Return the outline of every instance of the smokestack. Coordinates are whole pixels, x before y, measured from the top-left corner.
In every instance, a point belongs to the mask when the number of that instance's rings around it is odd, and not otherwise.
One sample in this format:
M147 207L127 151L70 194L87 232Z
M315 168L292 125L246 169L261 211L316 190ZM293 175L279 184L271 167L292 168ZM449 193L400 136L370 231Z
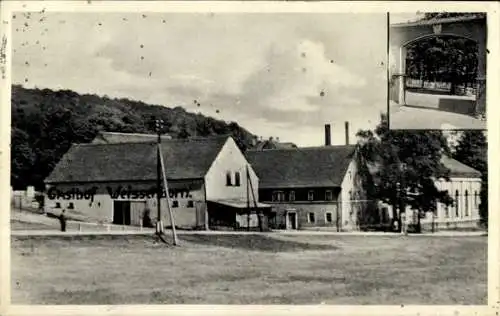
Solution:
M331 146L331 128L330 124L325 124L325 146Z
M349 145L349 122L347 121L345 121L345 144L348 145Z

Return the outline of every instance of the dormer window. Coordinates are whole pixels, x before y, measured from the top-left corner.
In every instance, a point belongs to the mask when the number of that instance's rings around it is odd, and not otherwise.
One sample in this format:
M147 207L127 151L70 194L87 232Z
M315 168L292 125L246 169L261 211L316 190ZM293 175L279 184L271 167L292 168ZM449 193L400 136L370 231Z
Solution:
M314 199L314 192L315 191L312 190L308 191L308 199L309 201L313 201Z
M333 194L331 190L326 190L325 193L325 200L328 201L332 201L333 199Z

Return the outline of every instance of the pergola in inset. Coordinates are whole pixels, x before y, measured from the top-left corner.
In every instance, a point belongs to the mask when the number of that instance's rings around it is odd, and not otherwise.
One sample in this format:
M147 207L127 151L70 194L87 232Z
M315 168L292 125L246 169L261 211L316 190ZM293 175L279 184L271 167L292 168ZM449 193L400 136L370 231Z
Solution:
M476 106L476 111L484 111L485 105L486 58L487 26L485 16L465 16L463 17L440 18L422 21L394 24L390 25L390 31L389 36L390 48L391 78L393 85L391 93L391 100L401 105L406 105L406 86L405 88L407 47L411 44L430 37L445 36L459 37L471 40L477 44L478 50Z

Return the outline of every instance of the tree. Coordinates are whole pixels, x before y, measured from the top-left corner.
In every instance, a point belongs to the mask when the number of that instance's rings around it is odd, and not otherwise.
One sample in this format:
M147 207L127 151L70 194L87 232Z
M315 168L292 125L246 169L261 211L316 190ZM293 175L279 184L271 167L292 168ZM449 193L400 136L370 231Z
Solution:
M474 16L481 17L486 17L485 13L477 12L454 12L456 13L450 12L432 12L430 13L425 13L423 18L420 20L427 20L440 19L449 18L466 17L470 17Z
M196 133L202 136L206 136L231 133L247 144L253 135L234 123L231 128L223 121L187 112L183 107L170 108L159 105L149 105L142 102L125 99L115 99L100 97L96 95L81 95L69 90L53 91L49 89L26 89L17 85L13 85L11 99L12 103L11 112L12 118L11 181L19 190L28 185L33 185L41 191L44 187L43 180L48 176L57 163L70 147L72 143L86 143L91 142L99 131L139 133L155 133L155 117L164 120L164 132L169 133L174 137L187 137Z
M481 223L486 227L488 227L488 173L487 150L487 141L484 131L470 130L468 131L463 131L461 138L458 141L453 153L453 158L481 172L482 178L480 197L479 214L481 219Z
M453 202L446 191L440 191L435 185L434 180L440 178L449 179L449 171L441 162L442 154L448 154L449 150L446 139L440 131L419 131L389 130L386 116L381 114L381 121L374 131L358 131L359 143L359 153L367 164L372 166L371 176L375 178L376 187L372 193L372 198L378 199L392 206L394 210L398 209L402 214L408 206L418 214L417 231L420 231L420 217L428 211L434 211L438 201L447 205ZM399 217L395 211L395 219L401 224Z
M29 143L29 135L25 132L17 128L13 128L11 138L11 178L12 186L16 189L20 189L25 187L30 184L31 172L35 159L35 155Z

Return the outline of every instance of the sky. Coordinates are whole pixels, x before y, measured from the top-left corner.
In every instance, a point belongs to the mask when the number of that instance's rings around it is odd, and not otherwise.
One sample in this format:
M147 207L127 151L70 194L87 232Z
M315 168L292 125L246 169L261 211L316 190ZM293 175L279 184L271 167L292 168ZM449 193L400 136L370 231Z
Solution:
M416 13L418 12L413 13L409 12L399 13L390 13L390 23L392 24L409 22L413 22L418 20L422 18L424 15L423 13Z
M234 121L254 134L266 138L270 136L302 146L316 146L324 144L324 124L332 124L332 144L344 144L344 121L349 121L351 141L359 129L373 128L379 121L381 111L386 111L387 103L386 63L387 57L387 27L385 14L307 13L98 13L39 12L30 14L16 12L13 21L13 52L12 69L13 83L29 88L69 89L77 92L127 98L170 107L181 106L189 111L228 121Z

